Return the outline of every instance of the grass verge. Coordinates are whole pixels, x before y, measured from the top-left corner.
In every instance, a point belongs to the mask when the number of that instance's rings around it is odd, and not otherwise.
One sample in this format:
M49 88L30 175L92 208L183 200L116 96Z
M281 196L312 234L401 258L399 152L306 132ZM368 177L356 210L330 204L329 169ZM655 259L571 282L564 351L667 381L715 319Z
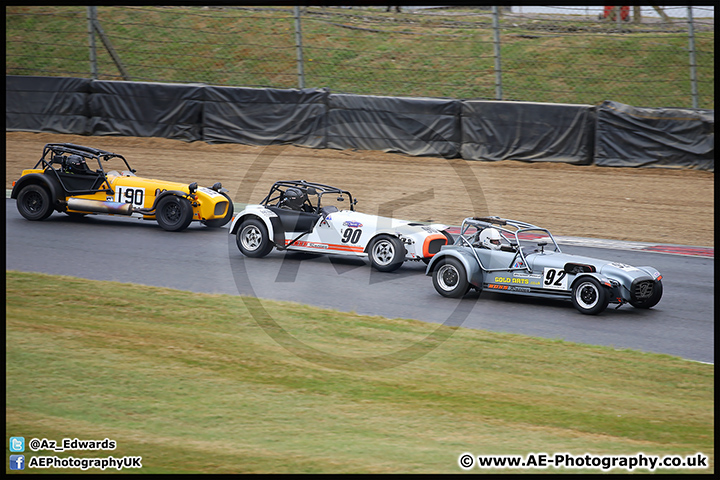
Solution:
M302 359L276 343L254 319L240 296L206 295L161 288L7 271L6 279L6 437L112 439L119 445L115 451L26 452L26 458L41 454L68 457L142 456L142 473L449 473L461 472L457 462L460 453L511 455L535 452L610 455L692 455L700 451L711 459L709 469L686 471L708 473L714 470L714 367L668 356L460 328L452 329L446 341L414 361L387 369L361 368L367 357L403 349L441 327L418 321L361 316L283 302L261 301L268 314L292 326L291 335L327 355L357 357L358 369L337 369ZM524 470L498 470L512 474Z

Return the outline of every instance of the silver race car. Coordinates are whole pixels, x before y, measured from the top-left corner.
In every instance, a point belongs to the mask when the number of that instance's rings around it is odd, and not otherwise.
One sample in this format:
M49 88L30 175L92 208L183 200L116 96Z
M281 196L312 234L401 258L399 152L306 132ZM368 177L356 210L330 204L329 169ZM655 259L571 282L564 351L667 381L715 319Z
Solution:
M651 308L659 302L663 294L662 275L651 266L635 267L621 263L562 253L554 238L548 230L523 222L495 217L474 217L463 220L460 233L453 245L443 246L427 265L426 274L432 277L435 290L445 297L462 297L471 289L550 298L570 299L577 310L584 314L594 315L604 311L609 303L620 305L628 303L637 308Z
M267 195L259 204L249 205L235 217L229 231L235 235L238 248L247 257L264 257L274 249L363 257L369 257L372 266L380 271L389 272L397 269L407 260L421 260L427 262L453 237L444 230L448 227L440 224L429 225L362 213L355 211L356 201L348 191L327 185L299 180L275 182ZM349 209L342 208L346 201Z

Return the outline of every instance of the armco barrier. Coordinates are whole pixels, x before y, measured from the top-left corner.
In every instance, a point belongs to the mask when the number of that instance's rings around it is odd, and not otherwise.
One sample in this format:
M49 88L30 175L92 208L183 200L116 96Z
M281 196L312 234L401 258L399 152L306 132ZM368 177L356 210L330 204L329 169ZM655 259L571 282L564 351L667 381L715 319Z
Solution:
M179 140L264 145L275 143L291 144L316 148L365 149L447 157L461 156L468 160L516 160L532 162L559 162L608 166L651 166L689 168L714 171L714 111L634 107L607 101L597 106L556 104L330 94L327 89L266 89L135 82L105 81L57 77L6 76L6 130L46 132L85 135L115 135L170 138Z

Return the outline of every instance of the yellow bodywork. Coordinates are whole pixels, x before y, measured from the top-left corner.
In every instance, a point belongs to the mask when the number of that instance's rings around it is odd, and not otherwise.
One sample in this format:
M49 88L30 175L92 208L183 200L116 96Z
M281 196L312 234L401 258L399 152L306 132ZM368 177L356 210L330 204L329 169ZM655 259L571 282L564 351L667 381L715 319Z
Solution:
M112 189L112 194L102 191L86 195L73 195L66 197L66 200L71 198L92 200L106 202L131 203L134 208L152 208L157 196L167 190L177 191L189 194L189 185L180 183L159 180L140 177L126 171L118 172L114 170L106 173L106 181L96 187L98 189ZM211 189L204 187L199 187L190 198L193 211L193 221L202 221L222 218L228 213L229 201L227 197ZM22 172L22 176L34 173L44 174L44 169L27 169ZM154 220L156 215L152 214L142 216L146 219ZM68 209L67 212L82 213L89 213L81 210Z

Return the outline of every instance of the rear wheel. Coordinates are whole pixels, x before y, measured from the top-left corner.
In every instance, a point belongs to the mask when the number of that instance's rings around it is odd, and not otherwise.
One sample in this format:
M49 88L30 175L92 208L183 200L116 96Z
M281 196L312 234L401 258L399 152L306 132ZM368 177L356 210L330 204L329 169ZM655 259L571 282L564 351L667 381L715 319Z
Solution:
M192 206L188 200L174 195L167 195L159 201L156 210L156 219L159 225L164 229L168 231L182 231L191 223L193 215Z
M598 280L592 277L586 277L577 281L572 290L572 294L571 299L573 304L577 310L584 314L593 315L598 314L605 310L609 302L609 297L608 293Z
M232 202L229 196L223 193L221 194L227 199L229 204L228 209L226 215L222 218L207 220L203 222L207 227L212 228L217 228L221 227L225 225L232 219L234 212L234 207Z
M466 269L459 260L451 257L441 258L433 273L433 284L437 292L446 297L456 298L464 296L470 290L470 283L468 282Z
M390 272L398 269L404 263L406 250L402 242L399 238L392 236L380 236L373 240L369 248L369 257L373 267L382 272Z
M663 288L662 283L659 279L653 286L653 292L651 296L646 299L634 301L630 301L631 305L636 308L648 309L654 306L659 302L661 298L663 293Z
M50 196L47 190L41 186L33 184L34 185L28 185L22 188L17 197L17 207L20 214L25 218L32 221L43 220L49 217L53 211L53 207L51 203Z

